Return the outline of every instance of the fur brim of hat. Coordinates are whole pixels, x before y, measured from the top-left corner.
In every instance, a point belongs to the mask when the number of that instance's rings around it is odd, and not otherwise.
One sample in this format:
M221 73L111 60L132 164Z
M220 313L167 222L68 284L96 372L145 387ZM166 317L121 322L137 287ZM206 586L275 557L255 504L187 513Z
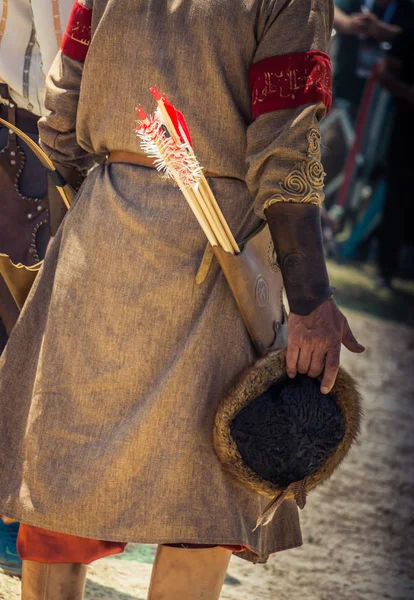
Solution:
M283 494L283 498L295 498L295 484L288 490L262 478L246 465L231 434L231 423L238 412L256 398L268 390L270 386L281 378L286 376L286 350L279 350L270 353L256 362L242 373L222 400L217 411L213 431L213 440L216 453L226 471L242 485L255 492L271 498ZM331 392L341 411L345 425L345 435L335 450L315 472L305 478L300 484L305 494L330 477L334 471L346 456L357 437L359 432L362 413L361 398L354 380L341 366L334 387Z

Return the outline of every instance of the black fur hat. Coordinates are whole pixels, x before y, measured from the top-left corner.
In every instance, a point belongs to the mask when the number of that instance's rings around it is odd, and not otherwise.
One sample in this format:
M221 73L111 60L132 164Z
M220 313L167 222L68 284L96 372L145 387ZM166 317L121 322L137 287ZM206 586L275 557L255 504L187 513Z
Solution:
M214 448L225 469L243 485L273 500L259 519L258 524L265 524L270 521L283 499L294 498L301 509L306 504L306 494L329 477L347 454L359 431L361 415L361 399L354 381L344 369L340 368L334 388L329 395L321 394L319 381L300 374L292 380L285 375L285 349L271 353L256 362L240 376L219 405L214 424Z

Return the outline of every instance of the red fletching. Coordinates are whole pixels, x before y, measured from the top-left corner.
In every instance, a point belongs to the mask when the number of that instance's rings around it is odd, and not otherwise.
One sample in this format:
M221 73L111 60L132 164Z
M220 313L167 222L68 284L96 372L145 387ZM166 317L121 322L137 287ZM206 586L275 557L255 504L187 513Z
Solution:
M187 124L183 114L179 111L177 110L176 112L179 123L192 149L193 145L191 136L188 125Z
M180 126L185 136L190 144L191 148L193 147L192 141L189 129L184 117L182 113L176 109L170 102L165 94L162 97L163 102L177 134L180 138L183 143L187 142L186 141L180 131Z

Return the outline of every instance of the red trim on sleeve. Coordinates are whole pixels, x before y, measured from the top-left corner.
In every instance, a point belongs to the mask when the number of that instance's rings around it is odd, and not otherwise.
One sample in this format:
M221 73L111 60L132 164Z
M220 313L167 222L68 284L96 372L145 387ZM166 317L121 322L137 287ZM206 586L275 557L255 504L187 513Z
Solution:
M73 6L62 42L61 49L62 53L79 62L84 62L87 54L91 38L91 30L92 10L81 4L76 0Z
M329 111L332 103L332 76L330 58L326 53L317 50L306 52L266 58L252 65L249 71L249 80L252 96L252 115L253 119L264 113L316 103L323 102Z

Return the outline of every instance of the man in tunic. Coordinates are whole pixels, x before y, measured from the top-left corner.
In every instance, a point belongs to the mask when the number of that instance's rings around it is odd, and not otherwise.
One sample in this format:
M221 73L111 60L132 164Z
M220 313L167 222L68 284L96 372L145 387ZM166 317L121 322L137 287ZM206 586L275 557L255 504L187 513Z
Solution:
M197 154L233 233L240 241L256 230L264 218L269 223L291 310L288 326L287 373L292 378L297 372L321 378L321 392L330 392L338 370L341 342L354 352L363 351L335 303L324 260L320 226L320 205L323 199L323 170L320 160L319 124L331 102L329 58L326 54L334 15L331 0L145 0L76 0L62 46L48 78L46 104L52 113L40 122L42 146L56 164L83 174L95 164L51 244L46 260L0 364L0 509L24 522L19 548L23 561L23 600L81 600L89 561L122 550L127 541L159 544L148 597L152 600L218 599L232 551L253 562L265 562L270 554L302 544L297 508L291 499L283 502L271 524L253 531L257 515L264 509L267 499L237 485L223 471L212 447L212 426L217 405L233 378L255 359L254 351L228 286L217 264L213 265L204 283L198 287L194 280L205 249L205 237L177 189L160 177L139 147L133 131L135 105L149 97L148 89L156 83L186 115ZM6 401L12 394L16 399L16 417Z

